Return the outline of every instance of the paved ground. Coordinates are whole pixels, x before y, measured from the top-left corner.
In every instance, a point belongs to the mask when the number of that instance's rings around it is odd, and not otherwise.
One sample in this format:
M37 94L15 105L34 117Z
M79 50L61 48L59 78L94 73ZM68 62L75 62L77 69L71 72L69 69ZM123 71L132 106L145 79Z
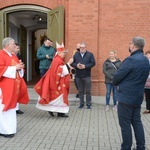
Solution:
M35 108L36 98L37 100L37 95L30 88L29 90L31 102L27 105L20 105L20 109L25 112L23 115L18 115L17 119L18 121L18 132L13 138L9 139L0 137L0 150L120 150L121 139L120 128L118 124L117 113L112 108L109 112L105 112L105 101L104 97L93 97L92 111L85 108L81 110L78 109L79 102L75 97L75 95L69 95L70 105L69 118L58 118L57 115L53 118L46 112ZM145 130L146 142L146 146L147 150L150 150L150 114L145 115L141 114ZM145 110L145 101L142 106L142 111ZM133 146L136 144L134 139Z

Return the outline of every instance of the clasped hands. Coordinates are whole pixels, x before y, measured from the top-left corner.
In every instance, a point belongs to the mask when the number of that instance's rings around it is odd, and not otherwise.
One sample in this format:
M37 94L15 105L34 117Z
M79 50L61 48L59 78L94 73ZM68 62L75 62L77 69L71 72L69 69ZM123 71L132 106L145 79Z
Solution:
M80 63L78 63L77 66L77 68L81 69L85 69L85 65ZM68 62L67 64L70 66L71 63L72 64L74 60L72 57ZM72 67L70 67L70 68L71 68Z
M77 66L77 68L81 69L85 69L85 65L80 63L78 63Z
M16 66L16 70L20 70L25 68L25 64L20 60L21 61L14 66Z
M49 55L47 53L46 58L49 59L50 59Z

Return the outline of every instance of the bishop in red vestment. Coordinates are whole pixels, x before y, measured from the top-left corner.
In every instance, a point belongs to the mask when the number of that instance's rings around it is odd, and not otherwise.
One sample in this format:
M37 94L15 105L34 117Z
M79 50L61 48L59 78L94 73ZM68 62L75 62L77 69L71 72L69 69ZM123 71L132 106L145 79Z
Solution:
M40 95L39 100L36 107L43 110L49 111L52 117L53 115L54 117L53 112L57 112L59 117L69 117L64 113L68 113L69 109L68 103L69 85L70 74L69 73L69 64L73 63L71 62L72 60L66 64L65 65L64 59L66 54L66 50L64 48L63 43L62 45L58 45L57 43L57 52L48 71L46 73L34 87L35 91Z
M20 63L18 59L14 54L13 56L12 52L16 45L14 39L8 37L8 38L3 39L2 44L3 48L4 49L0 50L0 136L9 137L13 137L16 132L17 125L16 116L16 105L18 101L18 103L27 104L29 99L27 89L27 87L23 78L24 70L24 65L21 61Z

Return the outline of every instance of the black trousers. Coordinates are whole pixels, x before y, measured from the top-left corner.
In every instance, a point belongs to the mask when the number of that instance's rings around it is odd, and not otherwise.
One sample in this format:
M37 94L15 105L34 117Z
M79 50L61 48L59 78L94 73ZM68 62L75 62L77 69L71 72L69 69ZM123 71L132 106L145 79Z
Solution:
M76 78L77 82L78 89L79 93L80 105L84 105L84 92L86 95L86 105L89 105L90 107L91 103L91 77L86 77L82 78Z
M141 110L141 106L135 107L130 106L119 102L118 103L117 111L118 113L119 124L121 128L122 138L121 150L131 150L132 144L132 126L133 128L133 132L135 136L136 142L136 150L145 150L145 136L143 126L141 119L141 115L140 114Z
M145 94L146 104L146 109L149 110L150 110L150 89L146 89L144 90Z

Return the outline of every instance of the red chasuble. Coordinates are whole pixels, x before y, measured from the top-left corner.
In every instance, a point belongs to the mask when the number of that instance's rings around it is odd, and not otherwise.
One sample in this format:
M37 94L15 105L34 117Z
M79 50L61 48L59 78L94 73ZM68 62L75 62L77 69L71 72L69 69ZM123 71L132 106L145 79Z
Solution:
M25 82L23 78L20 77L18 71L16 71L16 78L14 79L15 78L4 77L3 75L7 69L11 66L15 66L17 62L18 64L19 62L18 58L14 55L13 54L11 58L4 50L0 50L0 86L1 94L0 99L2 100L2 104L4 105L3 111L7 111L8 109L12 109L16 107L17 101L18 103L27 104L29 100L28 92L27 91L27 87Z
M35 90L40 96L39 104L48 104L53 101L55 101L61 94L63 98L63 100L62 98L63 103L67 105L68 107L68 103L69 85L69 81L70 77L69 72L67 75L63 76L63 66L65 65L64 63L64 59L57 55L56 55L52 62L51 66L47 72L46 73L34 87Z

